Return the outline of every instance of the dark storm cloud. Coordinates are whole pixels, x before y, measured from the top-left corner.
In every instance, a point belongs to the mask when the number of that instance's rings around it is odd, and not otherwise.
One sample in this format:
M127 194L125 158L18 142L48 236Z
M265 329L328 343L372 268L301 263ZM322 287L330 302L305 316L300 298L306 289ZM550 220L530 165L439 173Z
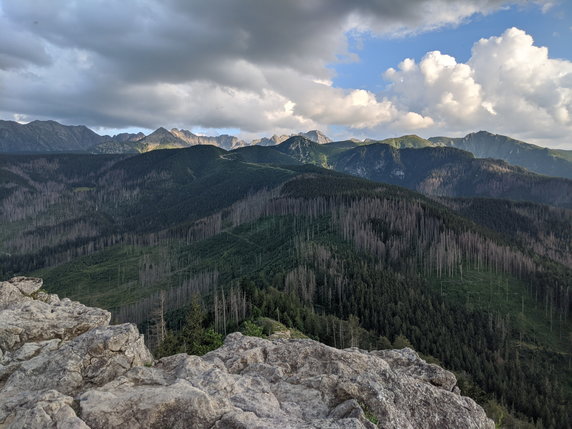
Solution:
M51 64L51 59L45 50L44 44L38 38L28 31L24 31L4 17L0 8L0 70L16 69L25 67L30 64L40 65L45 66Z

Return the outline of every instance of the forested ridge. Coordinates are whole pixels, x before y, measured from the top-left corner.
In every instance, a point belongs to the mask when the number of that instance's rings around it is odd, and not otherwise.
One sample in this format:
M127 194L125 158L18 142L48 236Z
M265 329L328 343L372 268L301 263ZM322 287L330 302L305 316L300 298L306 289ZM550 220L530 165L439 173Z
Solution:
M570 320L572 272L569 259L572 224L570 211L529 203L467 199L432 200L414 192L386 184L375 183L315 167L261 164L259 155L237 159L216 148L204 147L184 150L158 151L135 157L39 156L0 159L0 266L2 279L18 273L43 276L48 290L112 310L116 321L133 321L140 324L158 353L205 351L227 333L268 317L335 347L357 346L369 349L409 345L458 373L462 390L487 407L490 414L508 427L529 422L534 427L569 427L570 418L571 379Z

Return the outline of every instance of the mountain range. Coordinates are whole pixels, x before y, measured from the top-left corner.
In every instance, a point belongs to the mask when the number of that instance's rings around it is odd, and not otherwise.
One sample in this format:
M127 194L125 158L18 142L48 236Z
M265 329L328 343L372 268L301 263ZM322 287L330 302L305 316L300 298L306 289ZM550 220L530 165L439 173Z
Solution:
M181 148L197 145L212 145L228 150L249 146L277 146L293 137L301 137L322 145L334 142L317 129L292 135L275 135L269 138L256 139L248 143L234 136L224 135L213 137L197 135L187 130L174 128L170 130L161 127L146 136L142 133L123 133L113 136L101 136L84 126L66 126L53 121L35 121L28 124L21 124L11 121L0 121L0 153L33 153L72 152L102 154L124 153L133 154L146 152L151 150ZM363 141L353 139L338 143L336 147L367 146L374 144L383 144L396 149L414 149L448 147L459 149L472 153L476 158L489 158L498 159L542 175L562 177L572 179L572 151L550 149L530 144L505 136L481 131L469 134L462 138L436 137L425 139L415 135L408 135L380 140L367 139ZM428 149L425 154L433 152ZM432 158L439 157L437 153Z
M543 176L531 172L521 167L511 165L504 161L487 158L483 159L475 158L471 153L451 147L425 147L417 149L409 148L409 143L404 143L405 149L398 149L393 145L381 142L361 145L351 141L337 142L321 145L300 137L293 137L278 145L266 148L270 151L278 151L302 163L315 165L375 181L403 186L431 196L504 198L516 200L525 200L572 208L572 181L564 178ZM243 149L239 149L234 152L240 153Z

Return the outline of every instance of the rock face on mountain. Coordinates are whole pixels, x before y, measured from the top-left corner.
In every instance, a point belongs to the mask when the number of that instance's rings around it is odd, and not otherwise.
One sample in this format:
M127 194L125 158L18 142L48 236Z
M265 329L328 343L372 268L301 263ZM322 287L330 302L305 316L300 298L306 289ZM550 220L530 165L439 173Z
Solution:
M0 284L0 428L277 428L494 428L493 423L473 401L459 394L454 375L435 365L427 364L409 349L368 352L356 349L338 350L310 340L267 340L235 334L229 335L222 347L202 357L181 354L164 358L154 362L135 326L131 324L108 326L110 313L41 292L42 280L19 277Z
M307 132L302 132L297 135L299 135L317 143L321 144L325 144L333 141L319 130L312 130Z

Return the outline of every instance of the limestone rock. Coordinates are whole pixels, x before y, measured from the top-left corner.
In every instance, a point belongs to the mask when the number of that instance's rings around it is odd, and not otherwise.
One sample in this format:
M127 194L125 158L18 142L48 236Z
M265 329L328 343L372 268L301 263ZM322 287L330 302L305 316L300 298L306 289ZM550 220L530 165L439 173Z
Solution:
M54 390L47 390L46 391L32 392L28 391L19 394L4 398L0 402L0 426L12 429L56 428L61 429L89 429L85 422L78 417L73 408L73 398L62 394Z
M398 350L386 350L371 352L375 355L379 356L387 362L393 370L402 374L425 381L449 391L452 391L456 384L456 377L450 372L445 370L437 365L429 364L420 359L414 351L408 348Z
M28 360L13 363L7 367L10 371L10 375L4 380L0 396L12 395L16 392L30 390L55 389L65 394L73 395L91 386L103 385L129 370L130 368L152 362L153 358L143 343L143 339L134 325L130 324L119 325L95 328L69 341L63 343L53 350L45 346L40 353ZM0 369L0 378L2 373Z
M104 310L88 307L65 298L61 300L56 296L38 292L42 284L41 280L18 277L6 282L0 282L0 353L4 353L18 348L26 342L34 342L52 339L69 339L98 326L104 326L108 324L110 319L110 313Z
M73 396L90 387L103 385L123 374L132 367L151 363L153 359L135 326L130 324L107 326L111 315L107 311L87 307L79 303L40 291L42 280L19 277L6 282L0 282L0 427L19 428L85 428L89 427L76 414L73 405Z
M411 349L366 352L358 349L339 350L311 340L265 339L244 336L238 333L228 335L222 347L201 357L178 354L154 362L135 326L130 324L108 326L109 313L38 291L42 281L22 278L0 283L0 406L0 428L67 428L71 429L102 428L290 428L371 429L376 427L391 428L494 428L493 423L472 400L460 395L453 374L435 365L427 364Z
M167 427L229 428L375 428L374 422L385 428L493 428L493 424L477 404L453 391L455 380L453 375L437 366L425 363L410 349L367 353L357 349L338 350L310 340L264 340L235 333L228 336L223 347L202 357L179 355L163 358L153 368L133 368L122 376L102 387L91 389L79 396L81 416L91 428L116 427Z
M43 280L38 278L15 277L7 282L14 286L24 295L28 296L39 290L43 284Z

